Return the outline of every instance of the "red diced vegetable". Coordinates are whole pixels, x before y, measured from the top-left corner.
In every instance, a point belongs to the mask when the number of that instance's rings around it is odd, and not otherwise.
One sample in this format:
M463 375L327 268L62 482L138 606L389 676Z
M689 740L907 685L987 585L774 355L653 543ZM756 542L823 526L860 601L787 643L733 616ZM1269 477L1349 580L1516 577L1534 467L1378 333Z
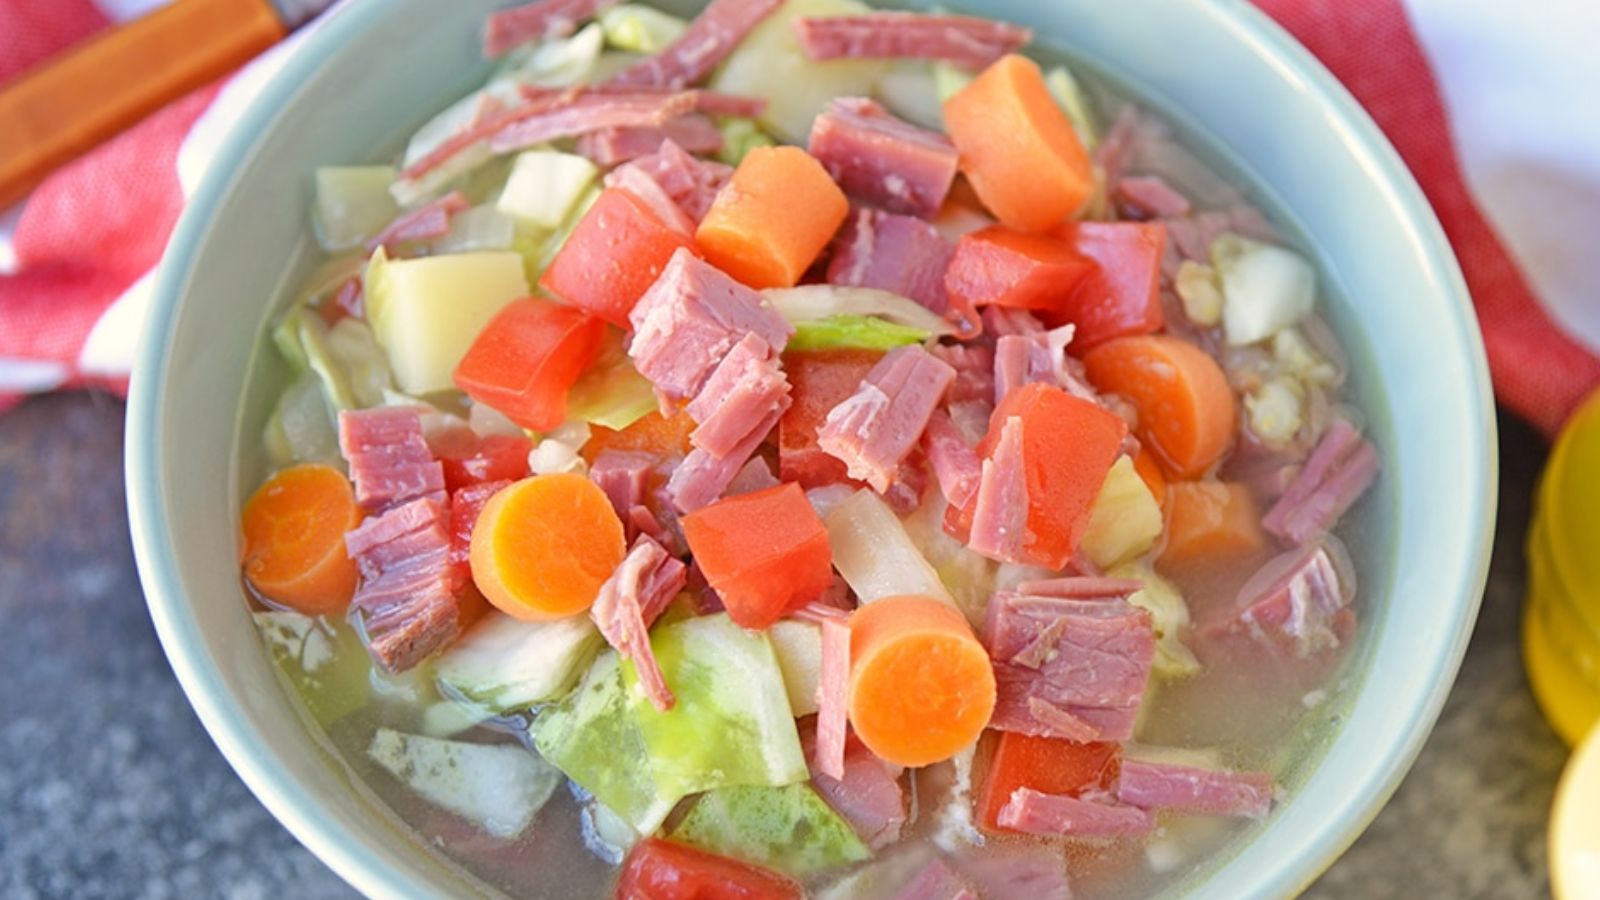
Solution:
M733 859L709 853L674 842L656 838L647 838L636 845L625 862L613 896L618 900L801 900L805 895L800 885L774 872Z
M1057 738L1032 736L1010 731L1001 734L981 790L977 805L977 825L986 831L1010 831L998 825L997 816L1018 788L1028 788L1047 794L1077 796L1089 789L1109 790L1115 781L1120 760L1120 745L1108 742L1081 743Z
M822 451L818 444L817 433L830 411L854 393L884 354L878 350L831 349L810 351L790 351L783 356L784 367L791 385L792 404L779 423L779 460L781 478L808 488L841 482L847 479L846 465L840 460Z
M1066 225L1058 233L1077 255L1092 266L1073 289L1058 295L1055 303L1041 311L1041 318L1051 327L1071 322L1077 327L1069 348L1077 354L1117 336L1158 332L1165 323L1159 292L1160 267L1166 238L1165 226L1160 223L1079 222Z
M613 188L604 191L581 219L540 280L540 287L557 297L624 329L631 327L627 316L637 301L656 280L675 251L682 247L693 248L690 237L669 227L638 198L625 190Z
M1091 274L1094 265L1064 241L1049 235L1027 233L996 225L965 235L959 241L945 277L945 289L955 304L974 306L995 305L1019 309L1056 310L1081 282Z
M490 481L513 481L529 475L528 457L534 442L522 435L497 434L481 437L467 430L461 430L447 435L432 446L443 469L446 489L453 492L464 487Z
M523 298L506 305L480 333L454 372L455 384L474 399L496 409L521 426L538 431L553 429L565 419L567 391L598 353L605 323L580 311L545 300Z
M765 628L789 612L819 597L832 583L831 550L823 524L798 484L789 484L724 499L683 518L682 527L696 561L711 586L717 590L732 619L745 628Z
M458 571L463 582L471 579L471 541L474 527L483 508L498 491L510 485L511 480L493 480L469 484L459 487L452 492L450 506L450 538L449 561Z

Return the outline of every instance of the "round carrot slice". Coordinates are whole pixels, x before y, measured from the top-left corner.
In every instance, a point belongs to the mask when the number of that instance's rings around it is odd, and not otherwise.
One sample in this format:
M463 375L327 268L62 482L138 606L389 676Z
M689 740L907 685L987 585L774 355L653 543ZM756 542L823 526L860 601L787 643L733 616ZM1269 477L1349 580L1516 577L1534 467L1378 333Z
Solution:
M996 685L990 659L960 612L943 602L924 596L895 596L875 601L856 610L851 617L851 673L848 709L850 723L864 744L880 757L895 764L917 767L948 759L974 742L991 718L996 700Z
M625 554L623 526L603 491L583 475L565 473L529 477L506 487L492 497L480 513L472 533L470 559L473 581L490 603L510 616L528 620L546 620L562 618L586 611Z
M267 480L245 504L241 524L245 544L243 563L246 580L263 597L309 615L338 614L346 608L356 587L357 569L345 550L344 534L360 522L361 514L348 479L340 471L326 465L308 464L284 469Z
M1137 436L1151 449L1170 479L1193 479L1207 472L1227 451L1236 427L1235 397L1219 364L1210 356L1188 341L1168 335L1142 335L1117 338L1090 349L1083 358L1088 379L1097 389L1121 395L1132 403L1138 412Z

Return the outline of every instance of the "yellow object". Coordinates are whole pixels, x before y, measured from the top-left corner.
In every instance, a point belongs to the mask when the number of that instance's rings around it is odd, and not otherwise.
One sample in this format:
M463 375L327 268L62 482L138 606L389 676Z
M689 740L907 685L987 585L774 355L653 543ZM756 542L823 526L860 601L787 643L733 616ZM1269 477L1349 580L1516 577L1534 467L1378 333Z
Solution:
M1558 789L1552 816L1549 840L1550 848L1552 888L1556 900L1593 900L1600 897L1600 729L1593 729L1578 751L1569 762Z
M1536 516L1528 538L1529 585L1523 635L1525 662L1534 692L1550 723L1567 743L1575 745L1600 718L1600 552L1600 450L1600 393L1591 395L1565 428L1550 457L1538 492Z

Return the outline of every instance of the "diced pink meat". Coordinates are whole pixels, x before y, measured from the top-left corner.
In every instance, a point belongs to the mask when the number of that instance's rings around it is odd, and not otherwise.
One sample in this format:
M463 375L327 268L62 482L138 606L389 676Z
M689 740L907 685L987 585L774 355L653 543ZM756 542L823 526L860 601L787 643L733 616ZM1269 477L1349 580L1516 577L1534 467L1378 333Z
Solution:
M928 351L956 369L956 377L947 392L947 399L952 405L969 401L992 402L994 390L994 353L992 348L983 345L963 344L936 344Z
M754 334L747 334L721 359L696 396L687 406L687 412L698 424L689 437L694 446L714 456L721 457L731 454L749 438L752 424L767 420L775 409L780 416L790 405L790 386L771 348L763 338Z
M675 700L662 675L649 640L648 627L685 585L686 566L649 537L641 537L602 586L590 611L590 616L606 640L623 656L633 661L641 687L657 710L666 711L673 707Z
M1037 841L991 842L986 846L964 848L952 856L951 860L958 872L974 886L985 900L1071 900L1072 893L1066 867L1066 858L1060 847Z
M1171 810L1200 814L1262 818L1270 811L1274 794L1274 779L1266 772L1237 772L1148 762L1123 758L1116 788L1116 796L1120 802L1149 810Z
M832 778L842 780L845 776L845 747L848 723L847 714L850 659L850 628L844 619L832 617L821 620L821 655L818 697L816 764L821 772Z
M930 418L924 437L925 451L943 495L950 506L959 509L964 509L978 489L982 473L981 462L973 447L944 410L936 410Z
M1125 208L1137 213L1144 218L1167 218L1185 216L1190 212L1190 204L1187 198L1158 176L1131 176L1120 179L1116 187L1116 199Z
M846 820L869 847L878 849L899 840L907 820L906 798L899 779L903 770L880 759L853 737L847 737L842 777L836 778L822 771L818 763L816 734L809 719L800 722L801 743L810 767L813 786L828 804Z
M1125 599L1130 595L1142 589L1143 585L1139 580L1096 576L1067 576L1058 578L1021 582L1016 589L1017 593L1033 596L1066 599L1089 600L1114 600Z
M377 235L367 242L366 248L369 253L380 247L390 248L402 242L438 238L448 233L451 217L469 208L469 204L459 190L451 192L422 206L398 216Z
M498 57L529 41L563 38L573 34L582 22L617 4L621 0L540 0L493 13L486 19L482 54L488 58Z
M1309 659L1339 648L1354 630L1355 618L1349 604L1354 592L1343 566L1327 542L1319 542L1290 550L1264 565L1240 590L1237 612L1203 630L1209 636L1235 635L1260 642L1296 659Z
M703 160L693 156L673 142L667 140L655 153L635 159L630 165L638 167L653 178L695 222L699 222L710 208L716 195L732 176L732 167L719 162Z
M826 276L829 283L878 289L910 298L950 322L960 336L975 336L980 326L977 312L969 306L953 306L944 285L944 274L955 248L931 224L922 219L858 207L847 221L834 245Z
M978 896L962 877L956 873L944 859L935 857L894 895L894 900L978 900Z
M735 496L754 492L778 486L782 483L773 473L767 461L759 456L755 456L742 466L724 492L724 496Z
M894 116L880 104L867 98L849 97L834 99L814 121L807 148L848 195L890 211L929 218L939 213L957 171L958 155L953 143L943 134L922 129Z
M655 127L627 127L606 129L581 136L576 144L577 152L603 167L609 167L643 156L658 152L668 139L690 153L714 153L722 149L724 141L722 133L708 116L699 113L678 117Z
M693 449L671 475L667 484L667 493L676 509L683 513L689 513L710 504L723 494L746 462L777 424L787 403L753 425L746 441L729 454L719 458L698 447Z
M676 401L694 398L723 357L750 333L758 336L776 353L784 347L794 330L761 295L696 257L686 248L679 248L656 281L639 300L629 316L635 332L628 351L637 368L665 396Z
M819 448L846 463L849 476L866 482L880 493L887 491L898 467L918 441L956 373L953 368L918 346L903 346L890 351L870 371L857 391L831 410L818 432Z
M1073 337L1075 328L1070 324L1055 329L1021 334L1007 334L997 338L995 353L995 405L999 404L1011 391L1030 383L1045 383L1061 387L1074 396L1100 404L1100 395L1086 382L1081 361L1067 355L1066 349Z
M606 450L597 455L589 469L589 477L607 496L616 512L626 523L632 509L646 505L650 476L663 461L655 454L639 451Z
M569 102L503 124L488 137L488 148L495 154L509 153L562 138L576 137L604 129L624 127L656 127L694 111L697 97L691 92L666 93L648 92L632 93L580 92Z
M1028 499L1026 476L1022 455L1022 431L1020 418L1010 417L1003 423L993 453L982 461L968 540L969 549L996 561L1026 564L1029 560L1026 550L1028 539L1027 523Z
M986 435L994 410L993 405L986 399L953 402L948 405L948 413L957 430L970 445L975 446L980 443Z
M1103 174L1107 189L1113 191L1123 178L1132 162L1141 116L1137 108L1130 104L1124 104L1118 112L1095 152L1094 161Z
M661 223L671 230L687 238L692 238L697 224L659 183L642 169L633 165L623 165L605 177L605 186L626 191L641 201Z
M803 17L795 20L794 26L804 53L813 61L847 58L895 59L900 58L942 60L973 69L981 69L1008 53L1020 49L1032 40L1032 32L1027 28L985 18L893 12L879 12L862 15L829 17Z
M990 726L999 730L1083 740L1083 730L1076 722L1085 722L1097 732L1089 739L1117 741L1130 739L1133 721L1146 688L1156 647L1151 614L1120 599L1061 599L1001 591L991 600L985 631L986 643L995 665L998 703Z
M347 553L356 561L361 577L352 601L353 620L359 624L371 656L383 670L396 674L411 668L456 637L460 629L459 609L455 596L460 578L450 559L451 540L447 507L439 498L418 497L365 520L346 535Z
M1358 429L1344 418L1335 418L1294 481L1262 519L1262 525L1269 532L1289 542L1301 544L1326 533L1371 485L1380 468L1376 448L1362 437Z
M339 441L342 454L347 462L357 502L371 512L419 497L431 497L443 503L445 484L442 465L433 457L424 436L420 414L415 407L380 407L370 409L341 411L339 415Z
M1231 220L1227 212L1207 211L1188 216L1182 216L1165 219L1170 242L1178 251L1181 259L1209 264L1211 245L1217 238L1231 230Z
M782 5L782 0L712 0L694 20L682 36L659 53L621 72L612 79L612 84L681 87L700 82L720 63L755 26Z
M997 823L1003 827L1038 836L1105 837L1140 837L1150 834L1154 827L1154 816L1147 811L1133 806L1098 801L1084 797L1050 794L1023 787L1016 790L997 815Z

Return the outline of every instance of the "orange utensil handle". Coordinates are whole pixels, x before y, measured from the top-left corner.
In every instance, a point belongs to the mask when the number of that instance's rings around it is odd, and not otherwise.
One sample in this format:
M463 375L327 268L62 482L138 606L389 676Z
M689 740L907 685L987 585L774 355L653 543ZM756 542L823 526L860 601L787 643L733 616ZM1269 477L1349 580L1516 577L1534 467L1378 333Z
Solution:
M18 201L50 172L130 126L168 102L219 78L282 38L286 30L267 0L177 0L149 15L98 36L64 56L28 74L0 92L0 210Z

